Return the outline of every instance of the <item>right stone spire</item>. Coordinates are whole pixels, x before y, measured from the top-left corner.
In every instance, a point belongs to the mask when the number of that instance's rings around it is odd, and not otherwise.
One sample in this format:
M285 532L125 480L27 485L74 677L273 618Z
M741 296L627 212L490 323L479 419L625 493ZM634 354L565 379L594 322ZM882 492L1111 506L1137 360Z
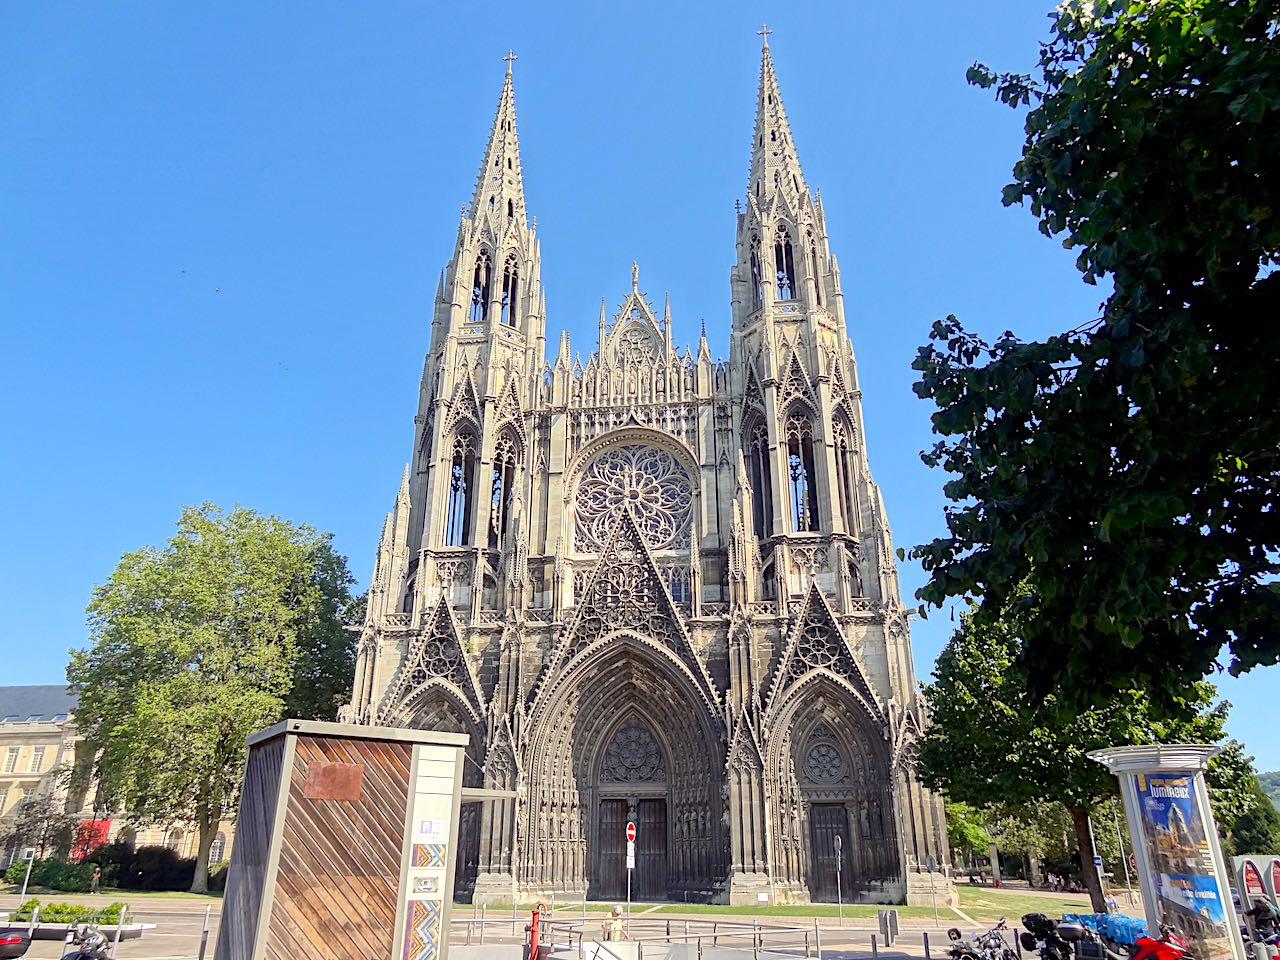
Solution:
M808 193L782 100L767 38L770 30L761 28L763 39L757 107L748 190L763 209L780 192L795 206L798 199Z

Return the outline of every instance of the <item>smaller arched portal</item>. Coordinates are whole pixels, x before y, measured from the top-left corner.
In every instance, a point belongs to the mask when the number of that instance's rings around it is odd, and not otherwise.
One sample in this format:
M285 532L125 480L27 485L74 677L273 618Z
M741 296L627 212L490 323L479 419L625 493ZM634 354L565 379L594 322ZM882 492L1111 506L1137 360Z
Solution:
M417 729L467 734L470 738L464 755L463 772L463 785L469 787L483 787L482 765L480 761L484 754L483 729L460 694L443 682L428 682L415 693L410 695L399 712L397 725ZM480 804L471 803L462 805L459 826L459 838L454 879L454 897L461 902L468 902L474 890L480 860Z
M784 732L771 751L780 794L777 822L779 871L797 892L805 889L812 901L878 902L895 897L901 885L901 867L893 810L889 751L882 732L860 702L835 678L814 673L807 682L797 683L785 705Z

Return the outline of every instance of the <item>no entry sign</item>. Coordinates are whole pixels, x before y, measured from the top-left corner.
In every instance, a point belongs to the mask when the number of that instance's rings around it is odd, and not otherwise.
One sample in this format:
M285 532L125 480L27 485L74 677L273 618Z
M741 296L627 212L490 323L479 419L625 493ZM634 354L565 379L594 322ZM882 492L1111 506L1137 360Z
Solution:
M628 821L625 830L625 834L627 841L633 842L636 838L636 826L634 821Z

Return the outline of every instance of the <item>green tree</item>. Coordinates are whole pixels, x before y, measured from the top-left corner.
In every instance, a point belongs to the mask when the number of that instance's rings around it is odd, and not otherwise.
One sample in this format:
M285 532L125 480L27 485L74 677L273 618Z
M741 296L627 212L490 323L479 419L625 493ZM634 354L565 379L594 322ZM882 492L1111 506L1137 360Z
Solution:
M1265 793L1269 798L1275 807L1280 811L1280 771L1271 771L1258 774L1259 781Z
M1136 688L1168 701L1210 671L1225 648L1233 675L1280 660L1280 514L1273 508L1280 475L1280 195L1280 45L1274 0L1066 0L1057 7L1035 78L973 66L968 79L1025 113L1025 143L1002 201L1027 205L1043 232L1078 252L1077 265L1087 283L1107 278L1113 286L1097 317L1043 341L1025 341L1008 332L990 344L950 317L937 323L913 365L922 375L914 390L937 405L933 427L941 439L923 459L948 471L947 535L912 550L931 578L918 595L927 607L960 596L979 600L978 621L996 623L1022 583L1042 616L1026 619L1024 662L1032 687L1075 703L1101 703Z
M1167 742L1220 742L1223 738L1227 704L1212 705L1214 688L1202 680L1189 687L1175 714L1156 707L1149 696L1133 689L1107 705L1066 715L1053 695L1039 696L1028 687L1025 673L1014 668L1022 646L1011 623L981 623L967 614L937 660L933 683L923 687L932 720L921 744L919 761L921 781L968 805L1060 803L1069 815L1087 889L1096 910L1105 910L1102 888L1091 858L1098 852L1091 829L1091 816L1108 811L1107 802L1118 794L1118 781L1104 766L1086 757L1088 751L1116 745ZM1213 764L1214 801L1233 812L1251 806L1244 779L1253 775L1237 746Z
M985 813L966 804L948 800L945 804L945 809L949 844L952 851L973 855L986 856L993 839L987 827Z
M195 821L200 837L192 891L207 889L209 852L220 820L234 812L243 769L245 736L282 718L291 701L325 717L351 671L348 636L339 618L350 602L345 560L334 552L328 534L239 507L227 512L209 504L183 509L176 534L163 549L148 547L124 556L108 581L95 589L88 611L92 647L72 653L67 678L78 699L76 717L105 796L123 805L132 817L147 822Z
M38 860L53 856L66 856L71 846L78 820L77 816L66 813L64 801L47 793L24 797L11 814L12 818L5 833L0 838L0 849L13 847L15 855L24 847L34 847Z
M1235 855L1255 854L1280 855L1280 815L1265 793L1259 780L1255 777L1252 790L1254 801L1252 808L1237 818L1231 828L1227 853Z

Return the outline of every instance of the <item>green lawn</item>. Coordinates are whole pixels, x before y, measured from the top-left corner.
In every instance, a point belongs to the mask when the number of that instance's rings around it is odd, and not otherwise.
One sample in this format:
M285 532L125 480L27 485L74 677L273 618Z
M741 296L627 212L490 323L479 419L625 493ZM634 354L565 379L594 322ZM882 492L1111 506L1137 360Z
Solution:
M115 900L154 899L172 899L201 901L220 900L223 896L222 891L205 895L174 891L162 891L156 892L127 890L104 887L95 895L54 890L33 884L28 887L28 896L36 896L47 899L60 899L82 897L101 898L105 904ZM0 895L19 895L22 886L0 882Z
M1093 912L1087 895L1068 897L1045 896L1032 892L997 890L986 887L973 887L963 883L958 885L960 910L978 920L994 920L1002 916L1006 917L1012 925L1016 925L1022 914L1038 912L1057 917L1066 912Z

